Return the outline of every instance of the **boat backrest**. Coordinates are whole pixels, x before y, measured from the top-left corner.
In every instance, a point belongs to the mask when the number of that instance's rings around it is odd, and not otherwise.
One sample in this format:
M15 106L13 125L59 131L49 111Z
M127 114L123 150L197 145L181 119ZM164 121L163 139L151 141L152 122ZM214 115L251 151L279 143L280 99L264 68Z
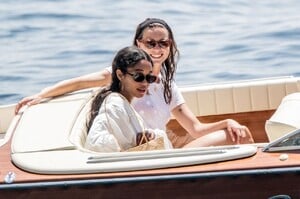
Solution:
M89 100L82 109L80 113L78 115L70 134L69 140L70 140L79 150L86 151L88 150L84 147L87 135L87 122L91 104L93 98L90 98Z
M267 131L268 139L271 141L275 140L290 132L295 130L300 129L300 92L296 93L295 93L285 96L283 99L281 103L271 118L266 121L265 127L266 133Z
M25 109L15 129L11 145L12 153L23 153L41 151L64 150L79 148L81 148L82 144L77 138L81 136L85 136L86 132L84 131L86 122L85 112L88 103L93 96L94 91L90 90L78 91L77 94L70 94L49 100L48 102L42 103ZM80 125L80 132L78 129Z
M4 134L7 130L8 129L11 122L15 114L14 112L15 108L15 105L2 105L4 106L0 106L0 134Z
M0 147L8 142L12 134L13 128L13 124L15 124L18 120L19 119L18 116L15 117L14 109L15 111L15 105L13 104L9 105L6 105L0 106Z
M298 92L300 91L300 77L284 77L282 78L259 79L220 84L215 84L196 86L180 87L187 104L195 115L200 116L215 115L231 113L249 112L254 111L273 110L278 107L283 97L291 93Z

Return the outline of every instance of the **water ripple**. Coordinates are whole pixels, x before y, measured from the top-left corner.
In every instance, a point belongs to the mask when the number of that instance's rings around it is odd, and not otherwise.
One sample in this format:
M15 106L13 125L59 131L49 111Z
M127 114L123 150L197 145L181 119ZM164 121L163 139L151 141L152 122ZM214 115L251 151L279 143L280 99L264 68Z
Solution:
M271 39L289 40L294 39L298 39L299 41L300 37L300 28L296 28L294 29L281 30L279 31L269 32L262 35L263 37Z
M23 81L27 79L26 77L22 76L7 75L0 75L0 82L6 82L11 81L9 82L19 81Z
M31 20L44 19L48 20L50 19L63 20L61 21L70 20L77 20L88 19L92 19L95 17L82 15L73 14L55 13L23 13L25 14L20 14L12 16L9 17L8 20L16 20L14 21L20 20L22 21L27 20Z

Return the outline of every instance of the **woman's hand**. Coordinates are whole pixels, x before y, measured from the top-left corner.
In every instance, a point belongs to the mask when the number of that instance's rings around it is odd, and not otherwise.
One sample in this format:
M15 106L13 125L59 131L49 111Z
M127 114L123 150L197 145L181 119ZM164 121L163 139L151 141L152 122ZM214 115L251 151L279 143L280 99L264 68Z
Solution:
M144 139L143 137L143 133L141 132L139 133L137 133L136 138L136 142L137 146L142 144L146 143L145 137ZM155 135L153 131L151 130L145 130L145 135L147 140L149 141L154 139L155 137Z
M254 143L254 141L252 137L252 135L249 129L245 126L241 125L237 122L236 121L231 119L227 119L227 130L233 142L238 143L236 144L250 143Z
M44 98L40 97L37 93L36 95L34 95L26 97L19 101L17 105L16 104L15 113L16 115L22 107L26 105L30 106L33 105L40 103L43 99Z

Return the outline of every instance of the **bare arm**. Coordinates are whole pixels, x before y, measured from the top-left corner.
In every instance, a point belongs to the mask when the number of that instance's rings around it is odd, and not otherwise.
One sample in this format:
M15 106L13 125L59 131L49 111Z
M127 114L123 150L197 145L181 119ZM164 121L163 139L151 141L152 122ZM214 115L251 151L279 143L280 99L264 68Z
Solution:
M243 138L250 137L252 140L252 136L251 133L247 127L241 125L237 122L234 120L230 119L222 120L217 122L209 123L201 123L191 111L186 104L181 104L172 110L172 114L174 115L176 119L183 127L186 130L195 138L199 138L205 136L209 135L208 134L222 130L223 131L218 133L227 133L231 139L232 143L237 143L239 144L241 139Z
M53 97L56 96L75 91L87 88L102 86L107 85L111 80L110 75L111 75L108 71L104 70L102 71L93 73L78 77L66 80L61 81L54 85L46 88L41 91L38 95L43 98Z
M66 80L59 82L52 86L48 87L44 89L40 92L31 96L26 97L21 100L17 105L14 113L18 113L19 110L25 105L32 105L40 103L43 99L56 96L75 91L82 89L100 86L103 86L109 84L111 80L111 74L110 72L106 70L101 70L103 71L93 73L78 77Z

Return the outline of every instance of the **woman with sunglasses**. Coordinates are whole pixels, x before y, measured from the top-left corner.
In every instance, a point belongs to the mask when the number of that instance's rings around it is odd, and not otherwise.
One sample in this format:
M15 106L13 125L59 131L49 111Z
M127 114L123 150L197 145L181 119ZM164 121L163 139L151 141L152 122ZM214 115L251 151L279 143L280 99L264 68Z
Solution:
M222 120L218 122L210 123L201 123L186 105L184 100L174 81L174 76L176 69L176 62L179 56L179 52L171 29L167 23L163 20L154 18L148 18L137 26L133 44L142 49L149 54L153 62L153 75L158 77L155 83L150 84L148 94L141 98L135 99L132 103L134 107L139 113L150 128L156 128L164 130L172 114L175 118L182 126L194 139L186 145L187 147L231 144L246 143L253 142L252 136L248 128L231 119ZM16 111L25 104L30 105L39 103L42 99L59 95L77 90L85 88L108 85L111 81L111 68L84 76L63 81L51 87L45 89L38 94L22 99L17 106Z
M164 143L164 148L173 148L165 132L161 130L144 129L143 121L142 119L130 104L133 98L142 98L146 93L150 84L154 82L157 77L152 74L152 70L153 64L150 56L141 49L140 49L135 46L122 48L116 55L112 63L112 80L110 86L103 88L92 101L89 120L87 124L88 132L85 147L88 149L99 152L116 152L125 151L142 143L142 132L146 131L145 136L148 141L156 137L163 137Z

